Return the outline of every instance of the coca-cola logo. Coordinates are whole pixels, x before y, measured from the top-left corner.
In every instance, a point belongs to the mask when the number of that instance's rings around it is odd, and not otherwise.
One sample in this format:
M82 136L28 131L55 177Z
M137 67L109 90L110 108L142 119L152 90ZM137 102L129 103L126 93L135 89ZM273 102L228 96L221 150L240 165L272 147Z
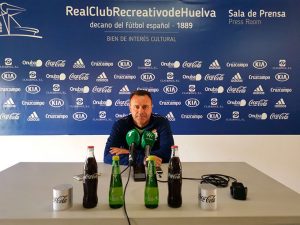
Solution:
M180 173L174 174L169 173L168 176L169 179L178 180L180 180L182 177Z
M245 86L234 87L230 86L229 88L228 86L227 93L231 93L242 94L246 93L246 91L247 87Z
M58 204L63 204L67 202L68 200L68 196L67 195L63 195L61 196L56 197L53 199L53 203L54 202Z
M54 61L48 60L45 64L46 67L65 67L66 61L67 60L60 60Z
M95 93L111 93L112 91L112 86L107 86L101 87L95 86L94 88L93 86L92 92Z
M249 101L248 105L251 106L258 106L256 107L263 106L263 107L267 106L268 102L268 100L266 99L257 100L257 101L252 99L252 100Z
M198 61L190 62L185 61L182 65L183 68L201 68L202 64L202 61Z
M83 176L83 180L90 180L97 179L98 178L98 174L96 173L92 174L86 174Z
M211 195L207 196L200 195L200 201L202 202L211 203L215 203L216 199L216 196L215 195Z
M86 73L76 74L73 73L69 75L69 80L88 80L89 78L89 73Z
M289 114L291 113L284 113L276 114L278 113L273 113L270 115L270 119L273 120L288 120L289 118Z
M223 81L224 79L224 74L214 74L216 75L207 74L204 79L207 81Z
M9 114L1 113L0 116L0 120L19 120L20 116L21 113L13 113Z
M129 99L127 100L122 100L118 99L115 103L115 106L123 106L121 107L125 106L128 107L129 105Z

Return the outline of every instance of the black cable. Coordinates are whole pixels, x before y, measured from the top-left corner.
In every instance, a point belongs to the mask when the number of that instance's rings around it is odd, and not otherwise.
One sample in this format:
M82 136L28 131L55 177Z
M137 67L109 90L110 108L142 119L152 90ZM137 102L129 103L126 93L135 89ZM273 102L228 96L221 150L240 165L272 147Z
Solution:
M169 181L167 180L161 180L157 179L157 181L163 183L167 183Z
M202 179L201 183L209 183L215 185L217 187L227 187L231 179L235 181L237 181L237 179L233 177L227 175L219 174L205 174L207 175L202 175L201 178Z
M126 171L129 167L128 165L120 174L121 174Z
M129 172L128 177L124 190L124 211L129 225L131 225L131 223L127 213L126 206L126 200L125 202L126 196L126 192L127 188L130 178L131 170L131 166L129 166L123 170L122 173L129 168Z
M214 185L217 187L227 187L230 181L230 180L237 181L237 179L233 177L227 175L219 174L204 174L206 175L202 175L201 178L194 178L182 177L182 179L189 180L194 180L199 181L202 183L209 183ZM164 183L169 182L166 180L158 180L158 182Z

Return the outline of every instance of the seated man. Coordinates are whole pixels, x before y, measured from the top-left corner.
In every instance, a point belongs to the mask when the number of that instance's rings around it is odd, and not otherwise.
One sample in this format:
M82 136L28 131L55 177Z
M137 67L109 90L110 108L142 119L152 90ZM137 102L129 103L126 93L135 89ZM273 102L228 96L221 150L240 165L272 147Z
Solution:
M110 135L107 141L104 154L104 162L111 164L112 160L112 155L120 155L120 164L124 165L128 165L129 160L129 147L126 141L126 135L130 130L135 129L141 134L145 131L150 131L154 133L156 137L156 139L150 154L155 156L156 166L160 166L163 163L169 162L171 154L171 147L174 143L172 133L169 122L165 117L152 113L152 96L148 91L142 90L136 90L130 96L130 103L129 107L131 114L115 122ZM139 164L143 163L145 155L145 150L141 148L140 144L136 147L135 156L135 161Z

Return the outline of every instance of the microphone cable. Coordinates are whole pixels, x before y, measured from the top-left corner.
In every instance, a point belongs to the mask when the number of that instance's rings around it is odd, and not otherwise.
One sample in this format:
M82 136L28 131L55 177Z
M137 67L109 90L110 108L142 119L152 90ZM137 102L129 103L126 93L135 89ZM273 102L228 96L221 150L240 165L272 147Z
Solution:
M126 167L121 173L121 174L127 170L129 167L129 171L127 181L125 185L124 192L124 212L126 216L126 218L128 222L129 225L131 225L131 223L127 212L126 205L126 199L125 201L126 197L126 192L128 184L130 179L131 171L131 167L130 165Z
M129 167L128 165L120 174L124 173Z

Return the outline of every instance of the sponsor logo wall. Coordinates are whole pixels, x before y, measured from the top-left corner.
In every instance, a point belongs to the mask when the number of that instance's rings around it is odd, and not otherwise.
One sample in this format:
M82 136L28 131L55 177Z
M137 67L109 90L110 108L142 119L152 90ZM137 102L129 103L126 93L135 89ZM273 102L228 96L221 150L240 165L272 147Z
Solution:
M300 16L297 11L300 3L291 0L281 1L242 3L238 1L216 1L212 3L195 1L191 4L182 2L98 1L78 1L78 2L54 0L50 2L32 1L18 1L0 2L0 135L109 134L114 121L129 114L129 96L132 91L142 89L152 93L154 106L153 111L167 118L170 122L174 134L300 134L300 97L299 35Z

